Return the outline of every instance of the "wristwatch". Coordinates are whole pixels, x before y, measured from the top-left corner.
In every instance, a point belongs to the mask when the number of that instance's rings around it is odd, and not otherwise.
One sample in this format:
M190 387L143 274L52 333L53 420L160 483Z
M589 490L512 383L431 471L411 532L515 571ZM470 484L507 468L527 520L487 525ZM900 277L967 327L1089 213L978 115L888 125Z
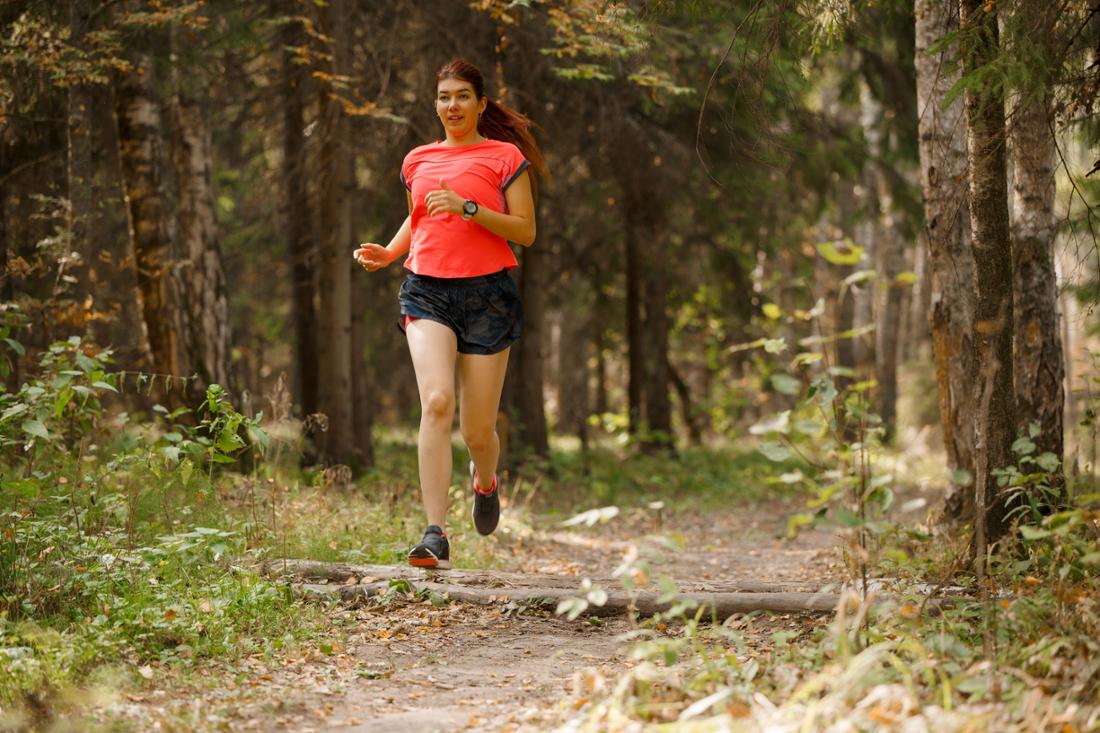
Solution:
M462 213L462 218L465 220L471 220L477 213L479 208L477 203L472 200L467 200L463 202Z

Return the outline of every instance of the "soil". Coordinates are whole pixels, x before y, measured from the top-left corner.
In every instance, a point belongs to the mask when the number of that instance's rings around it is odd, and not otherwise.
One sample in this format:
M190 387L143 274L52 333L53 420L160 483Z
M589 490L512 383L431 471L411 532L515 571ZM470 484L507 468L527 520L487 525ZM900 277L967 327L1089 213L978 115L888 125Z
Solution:
M275 660L252 659L207 675L203 681L152 680L150 691L132 696L103 713L135 721L141 730L213 730L410 732L451 731L534 731L551 729L584 699L582 693L630 665L629 642L620 639L633 623L626 618L570 620L503 601L489 606L441 602L403 601L342 611L350 616L338 642L327 642ZM500 534L504 570L575 578L610 576L633 544L664 556L650 571L691 585L739 581L785 582L818 589L841 577L836 534L812 528L786 540L786 519L797 507L771 504L716 515L639 513L593 527L555 528L529 533ZM734 621L751 644L767 646L774 631L792 629L804 632L829 622L826 614L756 614ZM658 535L672 539L672 547L645 537ZM451 548L459 566L458 548Z

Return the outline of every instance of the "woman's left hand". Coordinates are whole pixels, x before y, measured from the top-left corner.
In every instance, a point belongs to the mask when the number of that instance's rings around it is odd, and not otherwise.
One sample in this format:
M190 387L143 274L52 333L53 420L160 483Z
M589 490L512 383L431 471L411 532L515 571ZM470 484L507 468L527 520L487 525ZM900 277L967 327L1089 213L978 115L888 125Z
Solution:
M440 179L440 188L429 192L425 197L425 203L430 217L440 213L452 213L458 215L462 214L464 199L447 185L444 179Z

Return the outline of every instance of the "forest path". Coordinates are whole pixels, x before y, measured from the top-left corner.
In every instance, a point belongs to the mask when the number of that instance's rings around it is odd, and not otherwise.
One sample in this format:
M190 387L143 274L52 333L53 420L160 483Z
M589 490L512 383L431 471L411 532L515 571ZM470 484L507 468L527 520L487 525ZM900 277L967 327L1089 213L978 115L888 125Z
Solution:
M568 620L503 601L489 604L402 602L357 608L343 642L306 650L295 658L251 660L236 668L238 682L193 690L192 714L233 730L402 732L546 730L559 720L576 682L589 686L601 678L611 679L627 665L628 643L619 638L631 625L625 617ZM799 507L778 501L709 514L691 512L657 517L653 511L637 511L593 527L567 528L557 525L498 534L495 539L505 570L540 576L572 576L578 588L583 577L609 577L631 547L659 549L665 561L650 568L653 576L665 575L683 584L765 582L818 588L838 579L837 538L832 531L808 529L792 540L785 539L787 516ZM738 625L750 645L767 646L776 630L806 631L829 620L828 614L759 614ZM160 709L179 722L180 704L170 695L160 701ZM682 549L673 552L652 539L658 529L661 536L673 539ZM456 566L461 566L461 547L451 547ZM199 731L206 727L195 717L187 723ZM155 695L141 704L156 704Z

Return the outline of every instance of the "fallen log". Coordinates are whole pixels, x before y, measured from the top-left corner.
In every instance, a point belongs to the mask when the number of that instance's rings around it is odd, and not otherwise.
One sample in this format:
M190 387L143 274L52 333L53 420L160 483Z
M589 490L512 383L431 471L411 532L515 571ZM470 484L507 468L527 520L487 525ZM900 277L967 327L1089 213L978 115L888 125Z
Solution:
M688 592L679 594L673 601L691 600L704 609L702 618L723 620L734 614L756 611L787 612L833 612L840 601L841 595L830 593L781 592L762 593L744 592L710 593ZM429 581L409 581L412 593L424 590L442 595L456 601L478 604L509 603L554 609L561 601L584 596L580 590L545 587L506 588L490 587L474 587ZM668 610L673 602L663 601L661 593L611 591L602 605L589 604L583 614L597 616L612 616L634 611L641 615L651 615ZM375 581L370 583L350 585L300 584L299 589L307 594L335 595L352 604L364 603L391 590L390 581Z
M576 596L581 577L572 576L529 574L483 570L471 571L457 570L435 571L406 566L368 565L295 559L275 559L264 561L260 571L268 575L286 575L307 580L324 580L334 583L358 584L397 579L438 582L468 587L503 588L547 588L569 590ZM780 583L745 580L732 581L709 580L705 581L685 581L679 585L681 591L708 593L814 593L839 591L839 584L822 588L809 583ZM605 586L619 586L620 580L611 578L593 578L592 582Z

